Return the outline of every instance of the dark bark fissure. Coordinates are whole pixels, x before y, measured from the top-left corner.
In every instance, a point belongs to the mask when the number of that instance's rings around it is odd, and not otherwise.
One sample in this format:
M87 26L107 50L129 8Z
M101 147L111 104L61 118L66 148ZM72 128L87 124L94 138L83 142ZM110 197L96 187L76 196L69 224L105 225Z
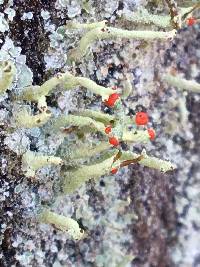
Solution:
M134 261L134 266L145 266L160 267L172 267L173 265L170 258L169 251L170 246L174 243L176 239L174 233L175 233L177 217L175 209L175 201L174 197L175 193L175 186L172 175L166 174L161 174L157 171L144 169L143 171L141 167L135 168L129 186L132 199L132 208L138 217L137 221L133 223L132 227L133 239L134 239L133 246L134 255L137 255Z
M2 244L0 245L0 249L3 253L3 257L0 261L0 266L5 267L9 267L13 264L17 264L15 265L18 266L15 257L16 252L12 245L11 237L13 230L16 226L16 225L20 225L21 219L21 212L20 208L21 200L20 195L16 193L14 189L17 185L21 183L24 176L21 170L21 158L11 151L7 149L7 147L3 144L5 136L3 126L0 129L0 152L1 158L7 162L7 167L3 166L3 161L0 167L0 188L6 188L7 193L9 193L4 200L0 202L0 229L3 234ZM5 228L3 232L3 225L6 225L6 230ZM12 216L8 215L12 214Z
M16 14L12 22L9 23L9 27L10 29L9 34L10 38L15 42L15 46L20 46L22 49L22 54L25 54L27 58L27 64L33 72L33 80L34 84L41 84L45 79L45 68L44 53L48 50L49 44L49 33L45 32L44 25L45 27L44 21L41 15L41 11L45 10L50 12L51 19L56 25L60 25L60 21L56 20L55 0L49 0L45 1L39 0L29 0L25 1L21 0L14 0L13 8L15 8ZM32 12L33 16L32 19L28 19L22 20L23 13Z

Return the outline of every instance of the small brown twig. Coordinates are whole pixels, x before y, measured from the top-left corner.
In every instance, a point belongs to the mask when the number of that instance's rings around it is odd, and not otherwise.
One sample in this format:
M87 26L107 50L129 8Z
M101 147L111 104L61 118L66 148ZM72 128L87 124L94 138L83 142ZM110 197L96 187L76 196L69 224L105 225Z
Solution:
M128 160L123 161L120 165L120 168L123 167L127 166L131 164L136 164L137 163L145 157L142 155L140 155L140 156L134 159Z
M177 30L180 29L180 25L178 19L177 21L178 13L178 9L176 1L172 0L165 0L165 1L168 6L171 18L171 21L173 28Z
M116 156L114 157L113 162L114 163L115 162L121 157L122 153L120 150L119 150Z
M73 132L78 130L78 127L76 126L70 126L72 127L62 129L62 132L66 134L69 134Z

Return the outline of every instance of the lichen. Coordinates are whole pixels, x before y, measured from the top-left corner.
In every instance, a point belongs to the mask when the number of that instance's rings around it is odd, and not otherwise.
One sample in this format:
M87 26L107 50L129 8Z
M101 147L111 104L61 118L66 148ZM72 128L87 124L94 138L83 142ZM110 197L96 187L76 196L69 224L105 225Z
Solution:
M170 29L168 28L173 28L173 23L172 25L171 17L168 15L158 15L149 13L149 12L146 8L142 7L139 7L136 12L128 12L128 13L124 15L124 19L125 19L134 23L139 24L147 24L151 25L152 24L157 26L161 28L165 28ZM177 15L177 19L179 27L180 29L184 24L188 16L191 16L190 12L191 13L193 9L193 6L186 8L180 8L179 14Z
M62 159L58 157L43 155L39 153L35 153L31 151L27 151L27 152L23 154L22 159L22 168L24 172L27 177L34 177L37 170L45 166L52 165L62 165Z
M63 231L63 232L67 232L67 234L71 237L76 240L83 238L84 232L81 228L80 230L79 224L74 220L70 218L64 217L66 216L59 215L55 213L48 210L44 210L40 215L40 221L44 223L52 224L57 228Z
M126 38L124 39L148 40L148 41L157 39L166 40L172 39L174 38L176 34L176 30L168 31L170 32L154 31L131 31L123 29L111 27L97 27L87 32L81 39L79 43L78 48L76 48L71 51L70 52L69 57L71 61L75 61L79 60L84 57L87 53L90 46L96 41L101 39L105 40L105 39Z
M16 70L14 64L11 62L9 61L5 61L1 63L0 68L0 94L3 94L11 85L14 79L16 74Z
M42 13L46 29L51 33L51 45L45 55L47 73L42 78L47 81L42 83L34 82L32 86L32 73L25 63L26 57L21 54L20 48L14 47L12 42L7 39L0 54L1 60L11 60L16 67L16 73L13 84L9 81L9 88L13 91L6 93L1 119L1 124L6 127L4 145L9 149L16 152L23 174L22 189L15 191L25 197L24 204L28 203L25 210L32 220L34 216L41 212L41 204L47 203L56 212L44 211L42 218L43 222L50 224L57 229L68 233L74 239L84 238L77 222L89 229L88 239L93 235L94 228L103 227L104 235L103 240L96 239L101 248L96 255L95 244L93 254L88 256L84 249L88 250L88 245L81 243L80 252L88 260L86 264L96 264L100 266L119 266L130 265L133 258L125 248L115 251L109 247L112 243L118 248L122 248L123 244L130 243L130 234L127 230L136 218L129 206L131 200L123 201L128 195L126 187L131 187L127 177L132 169L124 166L136 164L164 172L174 170L176 165L167 160L160 159L168 156L159 149L159 142L164 143L158 130L158 143L152 143L148 130L149 126L161 124L159 107L152 112L149 124L145 126L138 126L135 122L135 113L129 116L132 111L137 112L137 105L149 105L151 98L151 91L156 92L155 83L148 83L152 78L150 72L143 74L139 61L144 57L143 64L148 64L142 49L143 42L137 40L170 39L175 32L137 31L130 31L115 27L118 22L115 18L122 13L118 8L119 1L112 3L106 1L104 13L114 27L107 27L100 14L96 16L97 22L90 17L95 8L91 1L85 2L78 1L58 0L56 8L62 18L76 18L63 27L67 31L64 36L57 31L55 25L51 24L55 17L55 13L46 13L45 6ZM83 57L88 51L94 41L106 40L105 45L106 49L94 48L95 61ZM75 47L80 64L65 65L70 46ZM32 264L35 254L24 256L17 253L16 258L25 265ZM106 103L113 93L119 94L121 98L114 107L106 107ZM48 236L53 232L48 226L38 225L48 246ZM63 250L58 255L62 255L64 264L72 265L71 261ZM29 22L35 17L35 13L30 12L21 17ZM105 206L105 213L98 219L98 212L93 212L100 207ZM57 234L66 246L68 237L58 231ZM133 39L138 41L124 44L124 40L113 42L118 37L124 39ZM92 200L99 197L101 203L88 204L89 193ZM126 54L130 49L136 53L135 57L139 56L133 64L132 55ZM119 143L116 147L109 142L110 137L115 137ZM77 90L70 95L66 91L83 87L89 90ZM49 201L50 196L63 193L68 192L57 198ZM185 99L178 105L184 114ZM111 136L104 131L107 126L112 127ZM75 44L78 40L80 34L84 34L77 49ZM141 149L145 146L147 151L155 149L152 153L155 157ZM38 255L37 263L40 267L43 264ZM113 168L119 170L119 174L113 175ZM24 184L30 195L23 192ZM165 176L159 173L159 178L165 180ZM104 103L100 101L95 95L101 96ZM104 255L97 255L102 248ZM130 72L130 78L126 79L127 72ZM80 53L81 41L84 46ZM24 247L32 246L24 242ZM16 236L16 246L23 243L17 242ZM112 87L115 83L118 89ZM168 135L166 140L172 140ZM185 116L182 122L186 123ZM2 93L6 92L5 86ZM145 173L146 169L140 168ZM55 248L49 248L53 252ZM132 6L136 5L133 0ZM103 4L99 3L98 8ZM156 25L155 21L150 22Z
M177 88L181 90L185 90L190 92L199 93L200 93L200 84L193 80L188 80L179 76L180 75L164 74L162 79L168 83L168 84Z

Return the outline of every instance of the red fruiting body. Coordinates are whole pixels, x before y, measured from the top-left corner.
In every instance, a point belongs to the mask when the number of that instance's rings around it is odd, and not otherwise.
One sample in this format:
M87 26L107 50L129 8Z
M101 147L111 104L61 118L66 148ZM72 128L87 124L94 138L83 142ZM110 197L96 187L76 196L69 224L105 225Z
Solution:
M116 174L118 172L118 168L113 168L111 171L112 174Z
M109 139L109 143L114 146L118 146L119 144L119 142L117 138L115 137L110 137Z
M152 141L153 140L155 139L155 135L156 135L154 130L151 128L149 129L148 130L149 137Z
M137 112L135 118L135 123L138 125L145 125L147 124L149 120L148 115L146 112Z
M197 21L197 19L193 17L191 17L187 19L187 25L189 26L193 26Z
M119 99L120 95L118 93L114 93L110 95L108 99L108 100L105 101L105 104L109 107L114 107L116 101Z
M110 125L108 125L105 129L105 133L108 134L112 131L112 129Z

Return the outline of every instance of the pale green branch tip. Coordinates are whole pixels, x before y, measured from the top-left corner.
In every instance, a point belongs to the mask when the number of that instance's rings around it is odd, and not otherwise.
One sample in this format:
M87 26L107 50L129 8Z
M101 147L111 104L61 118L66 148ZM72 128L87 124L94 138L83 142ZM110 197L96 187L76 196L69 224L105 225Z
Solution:
M182 90L186 90L187 91L196 93L200 93L200 84L193 80L188 80L184 78L183 78L179 75L175 75L175 76L171 74L165 74L162 76L162 80L166 82L170 85Z
M6 90L10 88L12 83L14 80L16 73L16 69L14 64L10 61L4 61L0 63L0 95L6 92Z
M157 39L170 40L174 38L176 34L176 30L168 31L170 32L158 31L132 31L111 27L98 27L91 30L84 34L84 35L81 39L77 48L71 50L69 54L70 61L71 60L79 60L84 56L86 55L89 48L94 42L101 39L105 40L106 39L113 39L118 38L133 39L152 40Z
M42 223L50 224L55 226L58 229L64 232L65 232L71 237L76 240L79 240L83 238L84 236L84 230L80 228L78 223L74 219L61 215L58 214L49 210L43 210L39 216L39 221Z
M107 100L110 95L114 93L113 92L112 88L101 86L89 79L84 77L75 76L71 74L68 72L64 73L60 73L50 79L40 86L31 86L25 87L21 94L15 97L19 100L37 101L36 102L40 103L39 107L45 106L46 104L45 100L45 96L49 95L58 85L60 86L61 90L70 90L75 88L79 86L81 86L91 91L91 92L101 96L103 100Z

